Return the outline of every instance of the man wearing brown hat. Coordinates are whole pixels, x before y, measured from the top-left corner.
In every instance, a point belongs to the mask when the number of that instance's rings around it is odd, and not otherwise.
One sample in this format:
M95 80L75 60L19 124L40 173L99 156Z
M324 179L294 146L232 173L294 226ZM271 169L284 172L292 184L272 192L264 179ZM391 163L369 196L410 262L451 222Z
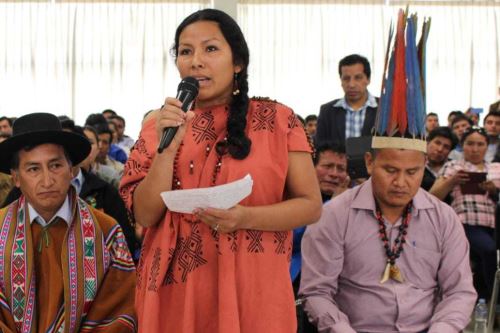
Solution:
M134 294L135 278L135 269L122 232L115 220L101 212L92 208L79 198L70 184L72 177L71 166L83 161L91 150L87 139L74 133L63 132L56 116L44 113L35 113L18 118L14 124L12 137L0 144L0 172L10 172L22 195L19 199L0 211L0 332L84 332L98 330L109 332L135 332Z

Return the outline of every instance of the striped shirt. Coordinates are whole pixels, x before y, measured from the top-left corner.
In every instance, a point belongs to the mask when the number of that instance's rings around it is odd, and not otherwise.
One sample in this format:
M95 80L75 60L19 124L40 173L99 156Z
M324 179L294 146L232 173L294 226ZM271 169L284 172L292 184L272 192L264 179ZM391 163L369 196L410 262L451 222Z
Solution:
M372 107L374 108L378 106L377 102L374 96L368 92L368 97L364 105L358 110L354 110L347 102L344 98L340 99L335 103L334 107L340 107L346 110L346 116L345 137L346 139L352 137L360 137L362 133L362 130L365 118L365 115L367 107Z

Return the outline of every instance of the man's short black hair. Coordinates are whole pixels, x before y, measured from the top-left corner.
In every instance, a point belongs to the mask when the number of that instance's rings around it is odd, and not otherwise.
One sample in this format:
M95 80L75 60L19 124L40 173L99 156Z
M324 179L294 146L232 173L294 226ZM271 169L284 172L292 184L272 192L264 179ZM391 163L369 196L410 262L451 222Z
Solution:
M113 137L113 134L109 127L107 123L105 124L98 124L94 126L93 126L97 132L99 134L97 135L104 134L109 134L110 136L110 144Z
M345 155L346 153L345 145L341 143L335 141L335 142L324 141L317 145L315 149L315 153L313 161L316 166L320 159L320 154L326 151L330 151L341 155Z
M21 150L28 152L32 150L43 143L38 144L26 146L15 152L12 156L10 164L12 170L19 170L20 160L19 154ZM63 148L65 158L70 166L71 167L72 167L72 163L71 158L69 154L66 149L62 146Z
M58 118L61 124L62 129L65 129L71 131L75 128L75 124L73 120L67 116L65 115L60 115L62 116L58 116Z
M427 142L431 141L437 137L442 137L450 140L451 144L451 150L452 150L457 146L458 142L458 138L449 127L445 126L441 126L434 129L428 134L427 138Z
M426 115L426 119L431 116L436 116L434 117L439 118L437 114L433 112L431 112Z
M485 117L483 120L483 126L486 122L487 118L491 116L500 117L500 111L490 111Z
M114 110L110 109L106 109L102 111L101 114L109 113L113 115L114 116L118 115L117 114Z
M122 117L118 115L114 115L110 117L111 120L116 119L120 121L125 125L126 125L125 119Z
M13 120L10 118L5 116L1 116L3 117L0 117L0 122L6 120L7 120L8 124L9 122L9 124L11 128L13 124Z
M362 64L364 68L363 71L369 80L371 76L371 71L370 64L367 58L363 56L356 54L352 54L345 57L341 60L340 61L338 67L339 74L340 78L342 75L341 68L344 66L350 66L356 64Z
M85 122L85 126L94 126L94 127L99 124L103 124L107 125L107 120L103 115L98 113L93 113L95 114L90 114L87 118Z
M458 113L454 118L451 123L451 127L453 128L453 127L457 122L466 120L472 127L473 123L472 120L464 114L462 113Z
M459 110L456 110L452 111L448 114L447 119L448 119L453 116L463 115L465 114L461 111Z
M308 123L310 121L317 121L318 118L317 115L311 114L313 115L310 115L306 116L305 121L305 123Z

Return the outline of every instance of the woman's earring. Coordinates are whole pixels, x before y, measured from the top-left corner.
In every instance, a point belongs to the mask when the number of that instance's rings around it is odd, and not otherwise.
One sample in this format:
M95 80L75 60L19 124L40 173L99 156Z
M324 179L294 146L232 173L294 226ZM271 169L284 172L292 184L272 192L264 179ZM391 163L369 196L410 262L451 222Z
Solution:
M234 73L233 90L232 94L235 96L240 94L240 91L238 85L238 80L237 82L238 77L238 73Z

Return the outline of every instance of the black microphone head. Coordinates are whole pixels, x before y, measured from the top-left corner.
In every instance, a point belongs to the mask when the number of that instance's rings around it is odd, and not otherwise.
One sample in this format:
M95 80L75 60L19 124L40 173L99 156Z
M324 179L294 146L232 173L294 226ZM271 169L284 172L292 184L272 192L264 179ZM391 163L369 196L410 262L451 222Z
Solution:
M188 76L181 80L181 81L178 86L178 91L189 91L194 95L196 96L198 94L199 86L198 80L193 77Z

